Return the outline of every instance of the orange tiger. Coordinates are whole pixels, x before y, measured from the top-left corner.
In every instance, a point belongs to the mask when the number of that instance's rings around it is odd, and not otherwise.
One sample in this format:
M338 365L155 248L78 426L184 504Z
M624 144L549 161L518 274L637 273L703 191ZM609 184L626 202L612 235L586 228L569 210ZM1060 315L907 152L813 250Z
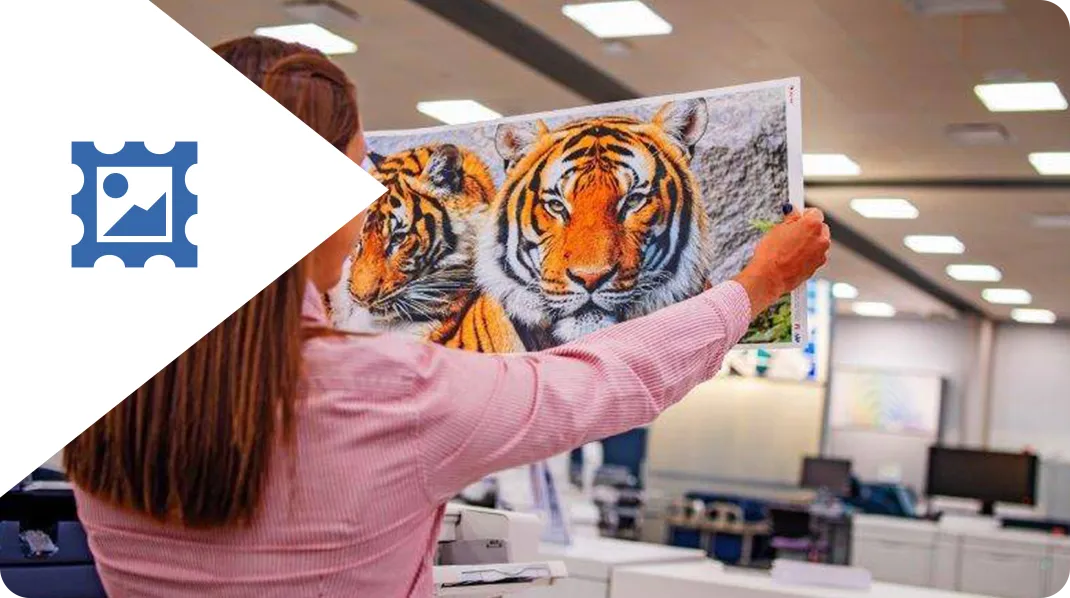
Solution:
M478 284L505 308L529 350L566 342L620 321L642 315L699 293L708 286L710 227L699 186L689 167L691 153L706 129L708 119L706 101L699 99L666 103L648 122L622 115L582 119L551 130L542 122L498 125L495 144L508 170L480 239L476 269Z
M473 327L463 320L489 312L487 306L471 311L486 301L477 301L473 271L475 233L495 194L495 186L485 164L473 153L450 144L417 147L387 156L372 154L372 175L388 189L386 194L370 206L360 238L349 260L342 298L353 304L375 328L405 332L453 347L490 352L507 352L517 345L507 324L495 326L491 332L472 335L463 332ZM352 312L342 317L353 319Z

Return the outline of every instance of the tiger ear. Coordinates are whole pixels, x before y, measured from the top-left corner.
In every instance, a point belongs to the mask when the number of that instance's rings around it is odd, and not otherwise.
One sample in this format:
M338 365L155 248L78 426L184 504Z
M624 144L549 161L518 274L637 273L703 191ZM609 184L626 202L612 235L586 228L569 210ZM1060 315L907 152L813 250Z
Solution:
M464 172L463 167L463 158L458 147L452 144L445 144L438 147L433 153L424 170L425 178L434 186L452 193L461 192Z
M548 128L542 120L519 123L507 123L498 125L495 135L495 143L497 151L506 164L506 169L517 163L534 145L541 137L548 133Z
M706 101L700 97L695 99L669 102L658 111L653 120L654 124L658 125L668 134L675 139L691 152L698 141L705 134L708 123L708 114Z
M369 152L368 155L369 160L371 161L374 167L378 169L386 157L384 155L373 152Z

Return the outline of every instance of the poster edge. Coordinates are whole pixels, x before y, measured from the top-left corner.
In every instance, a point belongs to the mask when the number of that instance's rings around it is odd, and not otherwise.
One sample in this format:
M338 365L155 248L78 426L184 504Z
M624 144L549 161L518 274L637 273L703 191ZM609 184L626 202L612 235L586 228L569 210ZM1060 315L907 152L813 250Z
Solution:
M663 94L618 101L592 104L556 110L548 110L456 125L435 125L405 129L378 130L365 132L365 137L369 139L449 133L474 127L487 127L516 122L522 122L539 118L566 118L571 115L589 111L594 108L605 109L617 107L629 107L641 103L699 98L708 98L755 90L783 88L791 84L801 87L801 80L798 76L690 92Z

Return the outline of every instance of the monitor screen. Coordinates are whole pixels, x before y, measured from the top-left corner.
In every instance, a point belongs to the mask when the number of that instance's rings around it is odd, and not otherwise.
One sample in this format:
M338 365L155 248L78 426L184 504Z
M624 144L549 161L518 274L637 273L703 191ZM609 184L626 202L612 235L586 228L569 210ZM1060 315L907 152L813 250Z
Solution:
M940 447L935 446L930 448L926 495L931 496L941 496L973 499L988 503L998 502L1016 504L1031 505L1035 504L1038 461L1035 455Z
M851 461L838 459L832 459L808 457L804 459L800 485L804 488L815 489L826 489L839 497L850 496Z

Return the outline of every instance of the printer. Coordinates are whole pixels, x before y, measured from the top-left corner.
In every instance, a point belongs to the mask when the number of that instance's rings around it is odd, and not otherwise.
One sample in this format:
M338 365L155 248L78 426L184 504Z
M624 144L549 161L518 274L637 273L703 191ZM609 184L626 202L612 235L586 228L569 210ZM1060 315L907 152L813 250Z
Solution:
M559 561L540 560L538 556L542 523L536 515L476 507L449 503L440 528L434 570L434 582L437 596L473 596L496 598L542 586L551 586L567 577L565 565Z
M16 595L37 598L105 598L106 594L98 577L85 533L78 519L73 494L67 482L35 476L0 496L0 580Z

